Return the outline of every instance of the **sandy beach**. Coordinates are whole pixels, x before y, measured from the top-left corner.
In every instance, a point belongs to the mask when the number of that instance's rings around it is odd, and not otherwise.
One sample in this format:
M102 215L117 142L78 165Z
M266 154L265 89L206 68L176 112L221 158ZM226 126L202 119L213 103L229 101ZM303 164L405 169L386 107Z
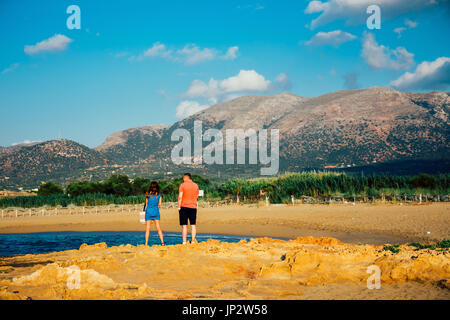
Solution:
M207 233L294 239L300 236L332 237L346 243L378 244L391 243L405 243L411 241L434 241L450 238L450 203L433 203L420 205L368 204L348 204L318 205L304 204L295 206L273 205L260 207L245 205L198 209L198 233ZM93 214L82 214L82 209L78 208L70 214L35 216L20 216L16 218L0 219L0 233L20 233L62 231L142 231L146 228L138 222L138 208L130 211ZM180 232L177 209L161 209L161 224L163 231Z
M448 203L425 205L315 205L252 207L245 206L199 209L198 230L202 233L216 233L266 237L231 243L210 240L196 244L163 246L125 245L110 248L104 243L93 245L84 244L78 249L35 255L31 254L0 258L0 299L446 299L450 299L450 258L449 251L422 249L407 245L408 241L419 241L423 242L448 238L450 212ZM5 233L52 231L143 230L136 212L91 215L75 212L71 215L22 217L3 219L0 224L0 232ZM161 212L161 223L165 231L179 231L176 209L168 209ZM374 265L380 268L381 289L369 289L367 285L369 275L367 268ZM397 253L382 249L385 243L401 243ZM74 275L78 277L79 287L71 287ZM195 271L186 276L186 269Z

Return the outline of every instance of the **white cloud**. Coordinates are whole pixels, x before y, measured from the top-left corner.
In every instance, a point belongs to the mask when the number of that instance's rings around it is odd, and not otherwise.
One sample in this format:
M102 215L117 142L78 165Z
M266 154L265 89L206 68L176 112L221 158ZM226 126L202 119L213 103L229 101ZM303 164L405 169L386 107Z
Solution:
M223 58L227 60L232 60L236 59L237 55L237 53L239 49L237 46L229 47L226 53Z
M217 59L233 60L237 57L238 47L234 46L227 49L226 53L222 54L219 50L212 48L201 48L193 44L186 45L181 49L175 51L167 48L165 44L156 41L152 46L137 56L130 56L129 61L141 61L147 58L151 58L158 57L177 62L181 62L187 65L195 65L200 63Z
M340 30L334 30L336 31L324 32L319 32L315 35L310 40L306 42L306 45L320 46L321 45L331 45L337 48L340 44L356 39L356 36L353 35L347 32L344 32Z
M73 40L65 36L66 35L57 34L47 39L37 43L34 45L26 45L24 48L24 52L29 55L37 54L43 52L53 52L62 51L66 49L69 43L71 43Z
M178 50L178 54L182 56L184 56L184 60L187 65L192 65L207 61L209 61L215 59L217 55L217 50L213 49L206 48L202 49L197 46L193 45L186 45L182 50Z
M208 99L211 103L215 103L219 100L217 99L225 93L219 86L219 81L212 78L206 83L200 80L193 80L184 96L191 98L204 98Z
M287 73L280 73L275 79L276 86L283 90L288 90L292 88L292 84Z
M197 101L186 100L181 102L180 103L176 109L176 117L180 119L182 119L194 114L209 107L209 105L202 105L197 102Z
M168 50L165 45L159 42L155 42L151 47L143 51L140 55L136 56L130 56L128 60L131 61L141 61L147 58L151 58L160 57L170 59L172 59L172 50Z
M240 70L239 75L235 76L225 79L220 82L220 86L224 91L228 93L232 92L247 91L256 91L260 92L267 91L269 88L271 83L269 80L265 80L264 76L260 75L256 71L252 70Z
M222 80L216 80L212 78L206 83L200 80L194 80L190 85L185 95L186 97L193 98L207 98L211 104L215 104L227 94L231 93L246 92L261 92L268 91L271 87L271 82L253 70L240 70L239 74Z
M438 90L446 90L450 85L450 57L441 57L433 61L429 62L427 61L423 62L417 66L414 72L407 72L405 73L397 79L391 82L390 85L399 89L414 89L419 90L423 89Z
M320 15L310 23L312 29L329 23L336 20L345 20L348 25L356 25L365 23L368 16L366 10L369 5L379 5L382 12L382 19L385 20L397 17L408 12L419 11L432 7L442 5L448 5L448 0L368 0L331 0L327 1L310 1L304 12L307 14L313 14L320 13Z
M401 33L407 29L404 27L397 27L399 28L395 28L394 31L394 32L398 34L398 38L402 37L401 36Z
M414 65L414 54L408 52L405 48L401 47L397 47L396 49L391 49L382 45L379 45L376 41L374 35L370 33L366 33L364 36L363 41L362 57L363 57L368 65L374 68L379 69L391 69L395 70L408 69Z
M206 99L210 105L216 104L220 102L227 101L243 95L248 92L265 92L273 89L271 81L265 79L264 77L253 70L241 70L237 75L221 80L217 80L212 78L207 82L196 80L192 81L187 91L183 96L189 98L199 98Z
M40 140L36 141L32 141L27 139L21 142L16 142L11 144L11 146L21 145L25 145L29 144L43 142Z
M165 57L169 57L171 53L171 50L167 50L165 45L160 43L161 42L155 42L152 47L144 51L143 56L146 57L154 57L158 56Z
M312 14L310 13L315 13L325 11L329 5L328 3L323 3L320 1L310 1L307 8L305 9L305 13Z
M405 19L404 23L409 29L416 28L418 24L417 22L407 19ZM394 32L398 34L398 38L400 38L402 34L402 32L408 29L405 27L399 27L394 29Z
M405 26L406 24L409 28L413 28L417 27L418 23L414 21L407 19L405 21Z
M13 64L9 67L6 68L1 71L1 74L5 74L9 72L13 71L19 67L19 63L15 63Z

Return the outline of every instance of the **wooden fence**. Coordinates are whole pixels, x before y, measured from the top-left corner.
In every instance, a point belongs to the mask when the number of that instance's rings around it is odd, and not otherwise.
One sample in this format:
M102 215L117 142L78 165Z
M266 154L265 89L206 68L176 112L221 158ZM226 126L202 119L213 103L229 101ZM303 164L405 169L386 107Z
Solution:
M143 208L143 204L127 205L119 205L112 204L101 206L73 206L63 207L59 206L55 207L26 208L12 207L1 209L1 219L37 216L79 215L119 214L130 215L138 214ZM450 196L439 197L439 196L430 197L421 194L410 196L386 196L381 198L355 196L347 197L339 196L319 198L304 196L296 198L293 195L289 201L281 205L321 204L327 204L338 203L345 204L368 203L417 203L446 202L450 202ZM233 205L250 205L267 206L272 205L267 197L261 197L257 199L242 197L237 197L232 199L207 201L201 199L198 204L199 208L206 208L219 207ZM162 202L161 209L177 208L178 202Z
M13 207L1 209L1 219L8 218L28 217L37 216L50 216L73 215L88 215L111 214L128 214L133 215L139 213L143 208L143 204L137 204L133 205L116 205L94 206L76 206L60 207L62 206L52 207L28 208ZM233 204L233 200L223 200L219 201L199 201L199 207L203 208L210 207L216 207ZM177 208L178 204L177 202L163 202L161 206L162 209Z

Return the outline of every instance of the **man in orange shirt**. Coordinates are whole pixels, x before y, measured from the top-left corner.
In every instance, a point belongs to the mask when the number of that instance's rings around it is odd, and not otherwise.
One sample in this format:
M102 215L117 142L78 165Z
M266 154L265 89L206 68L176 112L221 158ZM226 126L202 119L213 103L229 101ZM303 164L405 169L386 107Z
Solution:
M184 182L180 185L179 190L178 206L179 212L179 220L182 227L182 234L183 244L187 244L187 229L188 219L191 226L191 234L192 242L196 242L196 226L197 204L197 200L199 193L199 188L197 184L192 181L190 173L185 173L183 177Z

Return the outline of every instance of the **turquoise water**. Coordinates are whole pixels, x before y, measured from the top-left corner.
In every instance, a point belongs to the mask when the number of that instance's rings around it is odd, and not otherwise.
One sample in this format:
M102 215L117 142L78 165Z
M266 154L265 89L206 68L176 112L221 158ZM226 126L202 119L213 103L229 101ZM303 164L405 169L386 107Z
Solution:
M119 231L121 232L109 231L81 232L66 231L68 232L50 232L36 233L14 234L0 234L0 256L6 256L26 254L36 254L75 249L78 249L82 243L92 244L104 242L109 246L116 246L128 244L135 245L145 244L145 232L139 231ZM212 239L228 242L238 242L244 239L248 241L249 237L245 237L229 235L197 234L197 240L200 242ZM182 244L181 233L164 232L164 240L166 245ZM149 245L160 244L159 238L156 232L151 232L149 240ZM189 234L187 239L190 240Z

